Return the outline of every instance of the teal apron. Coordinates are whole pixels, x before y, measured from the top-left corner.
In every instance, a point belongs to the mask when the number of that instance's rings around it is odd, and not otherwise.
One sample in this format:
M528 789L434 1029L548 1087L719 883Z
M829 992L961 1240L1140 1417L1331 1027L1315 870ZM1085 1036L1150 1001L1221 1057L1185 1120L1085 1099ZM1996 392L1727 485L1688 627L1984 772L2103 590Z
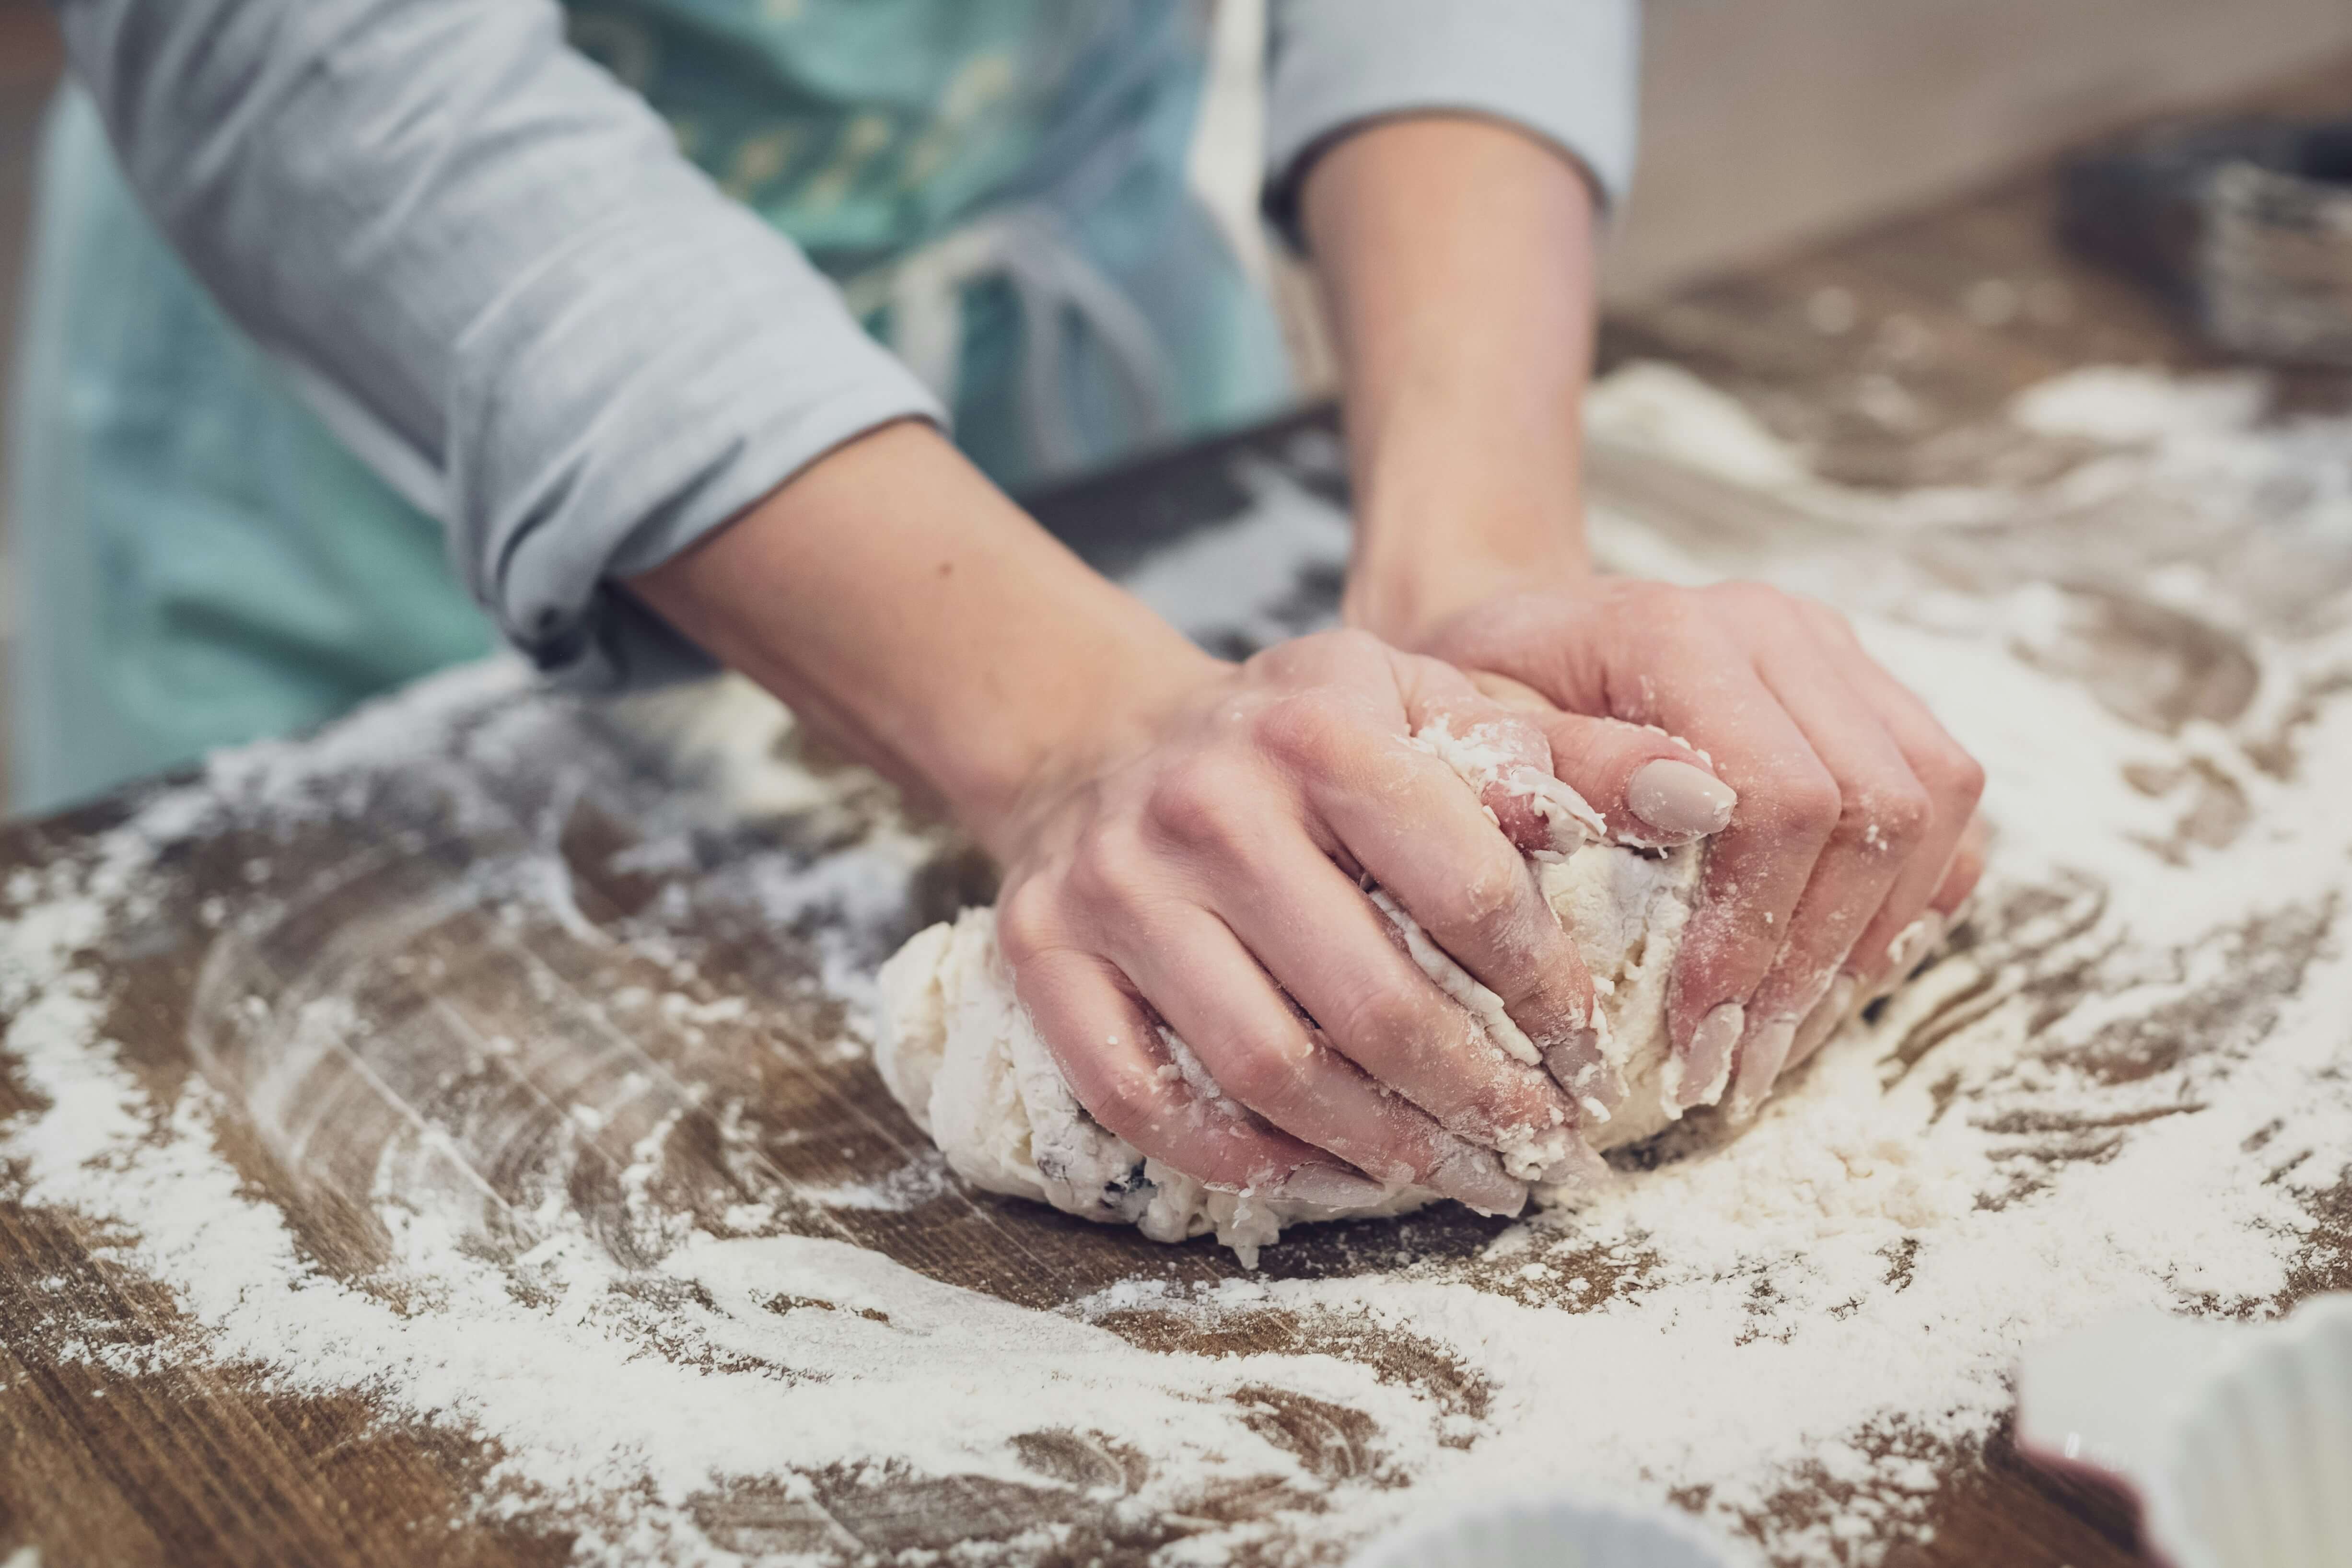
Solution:
M1203 62L1193 7L1178 0L608 0L571 9L573 42L668 118L688 156L811 254L876 334L897 348L953 408L958 443L1000 482L1013 487L1272 413L1290 393L1276 323L1183 179ZM19 627L12 669L11 798L16 810L44 810L187 761L215 746L311 727L375 693L489 650L493 635L446 562L442 530L341 446L275 365L223 317L134 205L87 99L69 90L53 111L44 157L9 467Z

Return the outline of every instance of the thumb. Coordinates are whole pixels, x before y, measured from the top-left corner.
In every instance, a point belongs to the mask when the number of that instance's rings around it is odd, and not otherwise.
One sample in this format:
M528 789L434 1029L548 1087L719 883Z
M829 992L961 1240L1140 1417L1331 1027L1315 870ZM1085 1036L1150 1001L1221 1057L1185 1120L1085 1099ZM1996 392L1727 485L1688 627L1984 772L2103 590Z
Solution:
M1542 713L1528 710L1549 743L1554 772L1602 814L1613 841L1642 847L1664 847L1689 842L1719 831L1729 823L1738 801L1736 791L1717 778L1706 755L1660 730L1609 718L1566 713L1548 707Z
M1459 671L1436 661L1404 654L1410 669L1404 691L1411 745L1445 764L1475 792L1500 830L1522 852L1558 859L1605 832L1604 821L1556 771L1539 713L1486 695Z

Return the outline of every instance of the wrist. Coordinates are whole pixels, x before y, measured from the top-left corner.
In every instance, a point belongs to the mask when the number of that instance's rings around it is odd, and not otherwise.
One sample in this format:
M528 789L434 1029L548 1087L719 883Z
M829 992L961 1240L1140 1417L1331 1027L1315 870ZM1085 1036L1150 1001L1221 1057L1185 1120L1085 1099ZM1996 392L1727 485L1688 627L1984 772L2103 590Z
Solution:
M1223 667L1131 596L1092 571L1040 528L927 424L901 423L872 431L815 462L690 550L630 580L631 590L709 652L765 687L845 752L943 804L992 852L1003 852L1026 799L1089 766L1087 758Z
M1412 646L1433 624L1491 594L1582 580L1589 573L1580 506L1580 407L1592 350L1593 195L1574 165L1548 145L1508 126L1439 114L1402 119L1358 131L1323 154L1303 187L1304 217L1329 300L1344 380L1345 415L1357 514L1357 544L1344 610L1350 622L1402 646Z
M1430 559L1376 567L1370 564L1353 569L1340 606L1343 624L1370 632L1402 652L1427 652L1435 634L1475 606L1508 596L1575 587L1591 580L1591 567L1580 555L1565 552L1551 559L1496 557Z
M1500 595L1582 583L1593 574L1585 537L1573 421L1562 420L1556 436L1527 429L1496 441L1496 423L1450 437L1432 420L1415 423L1413 438L1385 440L1359 469L1357 531L1341 613L1347 623L1371 632L1402 649L1419 649L1436 627L1470 606Z
M1072 652L1073 662L1083 664L1086 680L1034 691L987 727L983 743L975 746L968 734L949 745L935 766L953 816L1001 865L1021 858L1057 805L1142 750L1204 687L1228 674L1232 666L1176 635L1171 645L1151 638L1122 639Z

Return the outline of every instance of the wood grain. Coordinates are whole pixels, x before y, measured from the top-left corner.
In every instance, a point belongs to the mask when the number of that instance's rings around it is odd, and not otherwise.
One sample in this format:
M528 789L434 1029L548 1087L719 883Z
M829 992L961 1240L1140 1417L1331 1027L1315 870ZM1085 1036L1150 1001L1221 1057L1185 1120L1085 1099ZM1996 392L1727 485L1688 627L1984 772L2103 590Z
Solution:
M365 1200L365 1176L387 1161L449 1159L418 1127L459 1127L475 1222L491 1245L528 1246L536 1196L555 1182L619 1256L639 1243L616 1184L632 1145L670 1118L662 1204L709 1223L747 1198L782 1202L782 1226L872 1247L933 1278L1044 1308L1141 1272L1196 1283L1235 1277L1233 1260L1206 1245L1172 1249L950 1186L911 1211L795 1206L791 1195L921 1161L924 1145L863 1061L838 1052L839 1016L809 984L812 958L728 896L724 841L694 868L615 871L634 835L629 752L583 720L561 733L609 788L562 800L529 768L469 772L478 799L461 821L429 774L369 781L367 799L302 825L207 838L184 851L161 904L107 956L110 1036L158 1104L200 1071L255 1110L224 1124L225 1152L323 1270L355 1278L384 1260L388 1239ZM0 1202L0 1553L34 1542L44 1563L520 1564L565 1560L572 1542L560 1524L494 1522L467 1506L498 1456L461 1435L385 1421L359 1396L294 1397L233 1369L167 1364L136 1375L100 1371L86 1345L167 1346L181 1325L163 1291L123 1270L77 1215ZM1908 486L2021 463L1992 416L2018 388L2085 361L2204 363L2159 309L2052 246L2047 180L2036 176L1610 322L1606 357L1665 356L1733 390L1834 475L1856 483ZM749 1484L697 1503L711 1539L745 1553L814 1551L853 1561L1010 1538L1044 1518L1068 1527L1049 1562L1137 1563L1192 1528L1172 1516L1140 1524L1061 1482L1118 1492L1149 1460L1040 1431L1024 1450L1039 1485L816 1475L814 1498ZM1939 1473L1932 1538L1897 1544L1892 1564L2120 1565L2137 1561L2126 1504L2023 1463L2003 1428L1970 1448L1921 1448ZM1324 413L1037 498L1039 513L1109 570L1234 507L1234 455L1278 453L1331 421ZM1204 1353L1276 1349L1352 1358L1475 1417L1489 1391L1433 1343L1273 1312L1225 1314L1214 1326L1141 1310L1104 1322L1137 1345ZM1475 1258L1501 1225L1454 1212L1307 1233L1266 1255L1275 1278L1352 1275L1409 1252L1502 1293L1536 1290ZM1265 1403L1265 1432L1316 1475L1358 1475L1374 1462L1355 1413L1285 1396ZM478 888L481 869L550 849L565 866L584 932L502 923ZM363 1051L289 1056L279 1021L323 989L354 999L374 1024ZM0 831L0 871L75 854L136 802ZM1704 528L1720 498L1621 456L1598 461L1595 480ZM2333 1195L2290 1296L2352 1284L2352 1188ZM697 949L691 973L597 936L683 902ZM748 1016L615 1021L631 990L758 998ZM940 869L926 914L985 894L985 871L961 861ZM1847 1500L1826 1474L1775 1503L1792 1521L1834 1515ZM1243 1517L1281 1500L1238 1486L1194 1511ZM0 1053L0 1117L34 1108ZM2318 933L2269 932L2266 950L2308 949ZM2265 1006L2261 977L2215 1007ZM2182 674L2156 702L2216 688ZM1598 1260L1580 1278L1605 1297L1614 1280ZM2325 400L2344 388L2306 378L2294 395Z

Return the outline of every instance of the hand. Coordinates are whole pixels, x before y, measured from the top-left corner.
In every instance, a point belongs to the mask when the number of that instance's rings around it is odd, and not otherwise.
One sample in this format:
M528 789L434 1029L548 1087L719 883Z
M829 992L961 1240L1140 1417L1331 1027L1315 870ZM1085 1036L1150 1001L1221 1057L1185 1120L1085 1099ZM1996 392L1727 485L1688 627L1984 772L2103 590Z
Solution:
M1504 1054L1496 1040L1576 1078L1598 1061L1590 982L1517 847L1557 847L1539 805L1558 803L1544 738L1435 661L1401 655L1360 632L1307 638L1236 667L1206 655L1123 591L1088 570L926 426L901 423L858 437L786 482L723 529L628 583L636 596L716 655L761 682L844 748L945 803L1007 867L998 928L1018 988L1080 1100L1105 1125L1189 1176L1339 1207L1409 1181L1497 1212L1520 1207L1523 1172L1558 1181L1591 1168L1566 1096L1539 1064ZM1357 874L1368 874L1486 989L1452 972L1444 990L1410 958ZM1475 794L1454 768L1408 737L1439 723L1510 765ZM1511 792L1530 779L1555 792L1551 802ZM1180 1057L1161 1021L1192 1048Z
M1593 579L1582 533L1580 406L1592 351L1594 199L1574 166L1537 140L1488 122L1430 116L1379 121L1332 144L1305 178L1302 215L1331 308L1343 379L1357 536L1345 606L1349 623L1479 674L1491 691L1569 710L1548 722L1559 771L1627 836L1686 841L1732 805L1706 770L1675 771L1674 745L1636 727L1656 723L1705 749L1738 804L1709 848L1703 892L1670 995L1669 1025L1685 1066L1678 1099L1712 1103L1729 1083L1735 1111L1753 1110L1784 1063L1817 1045L1852 1005L1924 953L1974 881L1981 852L1963 841L1982 773L1829 611L1751 585L1694 591Z
M1494 692L1530 691L1565 712L1545 723L1557 772L1624 832L1696 825L1672 799L1640 797L1620 738L1594 717L1661 727L1705 752L1738 802L1708 848L1700 896L1669 991L1669 1029L1685 1066L1677 1096L1685 1105L1714 1102L1727 1087L1734 1114L1751 1114L1785 1065L1815 1049L1854 1002L1895 981L1935 944L1982 868L1981 837L1969 833L1985 776L1918 699L1866 654L1843 618L1819 604L1748 582L1690 590L1635 580L1586 578L1570 586L1506 595L1455 614L1417 642L1422 650L1475 673Z
M1456 671L1349 631L1304 638L1235 666L1201 656L1169 696L1098 718L1095 739L1041 775L1001 817L974 824L1006 865L997 931L1017 989L1076 1094L1097 1119L1140 1149L1199 1180L1332 1206L1367 1202L1410 1182L1491 1212L1516 1212L1525 1194L1490 1149L1509 1151L1525 1173L1565 1180L1592 1159L1574 1139L1575 1108L1541 1066L1513 1059L1409 957L1358 877L1370 876L1499 1000L1538 1053L1591 1047L1592 988L1574 948L1547 906L1522 852L1547 845L1546 821L1498 784L1475 796L1454 769L1408 737L1440 721L1541 770L1551 763L1540 732L1477 694ZM1159 1020L1199 1059L1205 1079L1172 1048Z

